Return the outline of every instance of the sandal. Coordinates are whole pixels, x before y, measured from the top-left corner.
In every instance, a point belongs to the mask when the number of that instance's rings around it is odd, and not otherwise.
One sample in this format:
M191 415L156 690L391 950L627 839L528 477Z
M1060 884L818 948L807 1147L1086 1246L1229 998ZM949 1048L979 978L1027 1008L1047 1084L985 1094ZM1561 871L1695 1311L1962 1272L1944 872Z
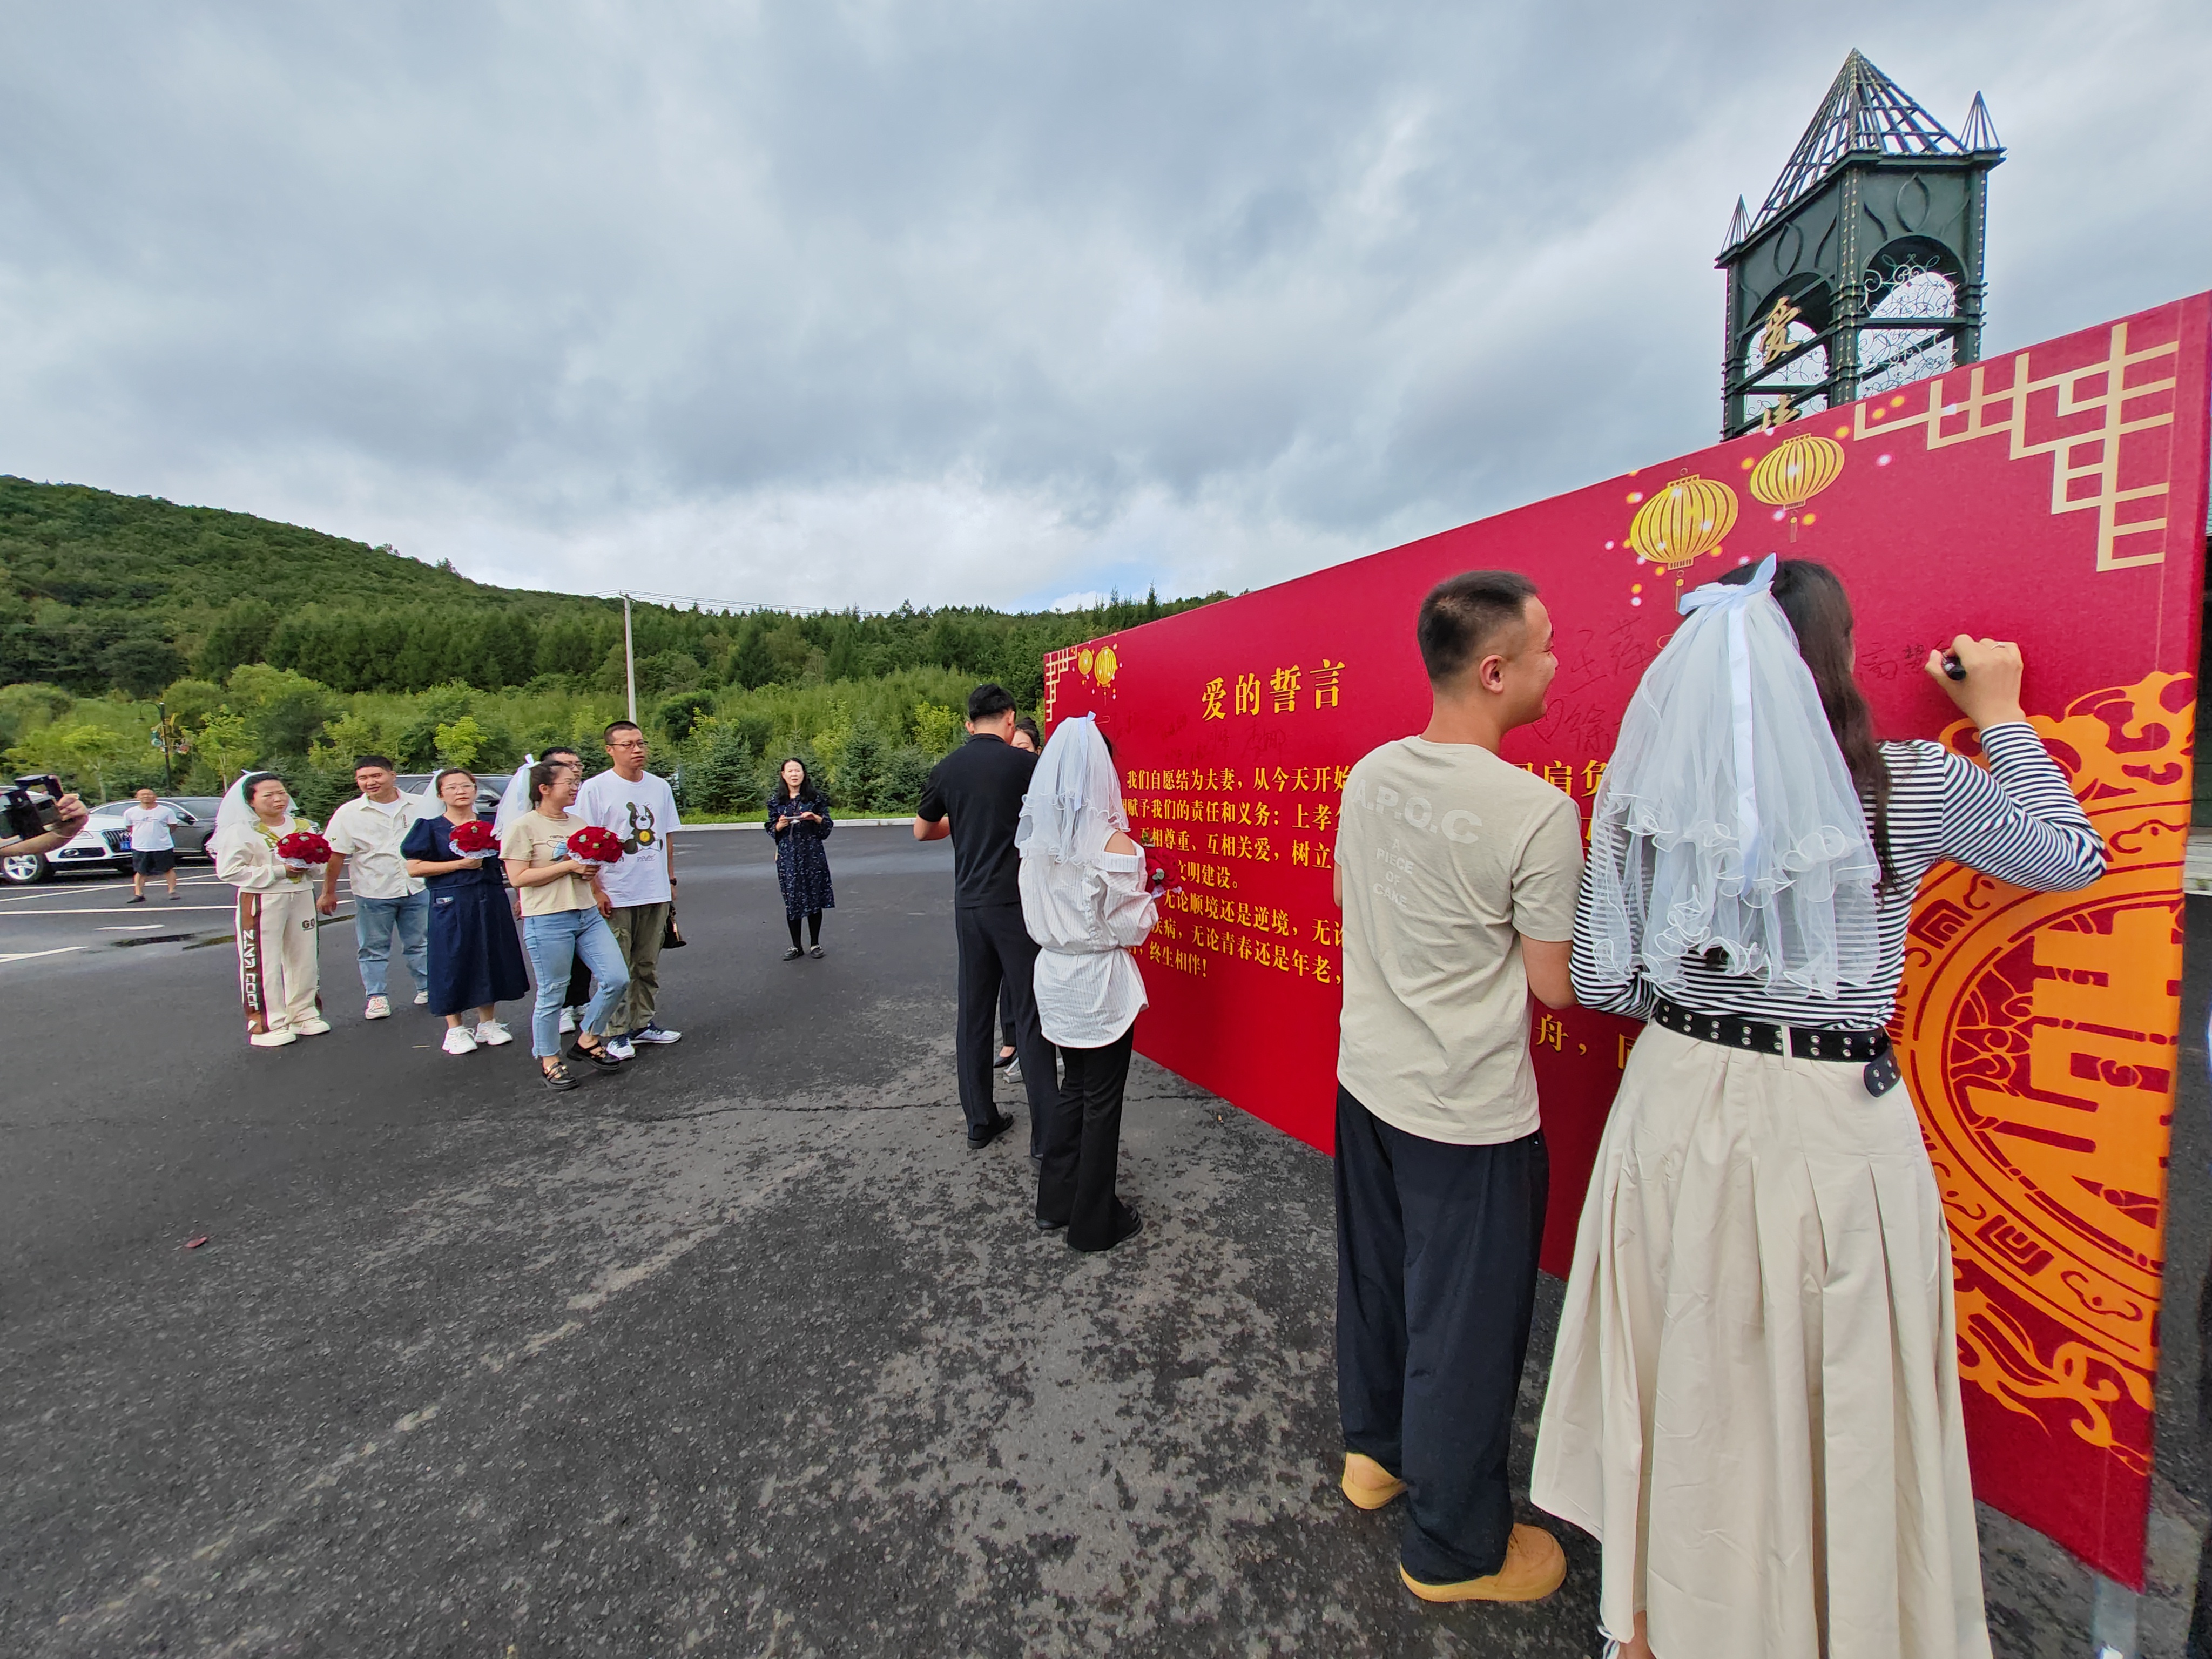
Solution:
M573 1090L580 1086L580 1081L568 1069L563 1060L556 1058L550 1066L543 1068L542 1074L545 1085L548 1088L557 1091Z

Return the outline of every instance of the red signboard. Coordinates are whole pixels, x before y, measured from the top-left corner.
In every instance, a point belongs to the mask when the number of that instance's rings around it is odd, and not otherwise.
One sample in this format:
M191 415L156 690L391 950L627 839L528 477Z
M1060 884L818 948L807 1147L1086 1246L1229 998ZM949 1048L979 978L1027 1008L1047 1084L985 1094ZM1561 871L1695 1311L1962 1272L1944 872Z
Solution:
M1046 661L1047 718L1092 711L1117 744L1133 828L1173 854L1183 886L1147 948L1139 1051L1314 1146L1330 1148L1341 951L1330 878L1340 787L1362 753L1426 725L1430 700L1412 635L1417 603L1436 580L1466 568L1512 567L1535 577L1557 628L1560 667L1545 720L1508 738L1504 755L1558 785L1587 813L1632 689L1674 624L1677 592L1770 551L1824 561L1844 578L1857 615L1858 670L1884 736L1938 738L1971 754L1973 737L1921 670L1929 647L1965 630L2023 644L2028 708L2112 848L2112 873L2087 892L2039 896L1942 866L1917 902L1897 1035L1953 1230L1963 1380L1977 1492L2127 1583L2140 1585L2148 1488L2166 1147L2179 1052L2181 908L2207 499L2208 296L2198 296L1963 368L1256 592L1056 653ZM1602 1121L1638 1027L1610 1016L1537 1010L1531 1023L1553 1176L1545 1262L1564 1273Z

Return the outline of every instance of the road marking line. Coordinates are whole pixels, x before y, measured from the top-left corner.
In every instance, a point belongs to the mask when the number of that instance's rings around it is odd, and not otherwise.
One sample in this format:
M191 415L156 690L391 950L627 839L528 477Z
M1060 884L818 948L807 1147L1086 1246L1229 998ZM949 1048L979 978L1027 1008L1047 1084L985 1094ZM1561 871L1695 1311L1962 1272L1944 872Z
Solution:
M21 909L4 913L9 915L51 915L77 916L99 914L131 914L131 908L126 906L101 907L76 907L41 909ZM229 912L235 908L231 905L178 905L161 907L165 910L174 910L179 912L209 911Z
M125 931L129 932L152 931L164 925L158 923L128 925L104 925L94 931Z
M88 948L83 946L68 946L40 951L0 954L0 964L72 952Z

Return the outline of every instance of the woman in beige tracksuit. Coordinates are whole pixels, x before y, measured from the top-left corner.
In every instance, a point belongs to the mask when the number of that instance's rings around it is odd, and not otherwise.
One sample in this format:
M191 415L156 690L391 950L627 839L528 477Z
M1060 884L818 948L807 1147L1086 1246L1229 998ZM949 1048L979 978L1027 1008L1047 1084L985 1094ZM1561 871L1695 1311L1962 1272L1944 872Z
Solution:
M277 1048L332 1029L320 1016L314 886L305 866L292 867L276 852L279 840L295 830L312 830L313 824L293 815L288 789L275 774L249 774L234 793L239 808L219 814L219 826L210 843L219 878L238 889L236 936L241 994L249 1043L258 1048Z

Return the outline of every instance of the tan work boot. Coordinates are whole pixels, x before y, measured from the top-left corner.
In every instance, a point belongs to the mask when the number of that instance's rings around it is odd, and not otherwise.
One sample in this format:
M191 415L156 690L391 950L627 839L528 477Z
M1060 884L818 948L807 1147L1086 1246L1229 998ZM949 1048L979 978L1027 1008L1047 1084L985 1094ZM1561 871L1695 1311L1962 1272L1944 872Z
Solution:
M1360 1453L1346 1452L1340 1488L1348 1500L1363 1510L1373 1510L1387 1504L1407 1490L1407 1482L1387 1471L1377 1461Z
M1558 1589L1565 1577L1566 1565L1563 1549L1551 1534L1534 1526L1516 1524L1510 1531L1505 1560L1495 1574L1453 1583L1432 1584L1414 1580L1401 1565L1401 1576L1407 1588L1420 1599L1436 1603L1474 1601L1520 1602L1540 1600Z

